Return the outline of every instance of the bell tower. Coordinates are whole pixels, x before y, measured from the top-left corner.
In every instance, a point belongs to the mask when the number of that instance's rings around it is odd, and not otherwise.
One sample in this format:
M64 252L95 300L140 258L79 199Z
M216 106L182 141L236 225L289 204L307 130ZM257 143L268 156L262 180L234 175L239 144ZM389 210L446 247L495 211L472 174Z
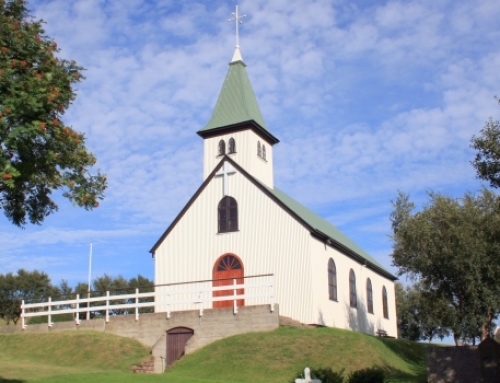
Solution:
M212 116L207 125L197 132L204 140L204 180L212 172L215 167L225 155L230 157L254 177L270 188L274 188L273 175L273 146L280 141L270 133L263 118L246 71L246 67L240 51L238 37L238 26L243 16L238 16L238 7L233 14L237 27L235 51L215 107Z

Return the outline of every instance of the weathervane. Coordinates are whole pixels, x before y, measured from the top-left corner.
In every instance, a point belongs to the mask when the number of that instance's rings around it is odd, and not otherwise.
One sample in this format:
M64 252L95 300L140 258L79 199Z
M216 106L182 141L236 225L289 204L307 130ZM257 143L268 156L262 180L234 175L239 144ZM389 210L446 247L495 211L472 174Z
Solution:
M236 27L236 48L239 48L239 24L242 24L241 18L242 19L246 17L246 15L241 15L241 17L238 13L238 5L236 5L236 9L235 13L232 13L233 18L228 20L228 22L235 21Z

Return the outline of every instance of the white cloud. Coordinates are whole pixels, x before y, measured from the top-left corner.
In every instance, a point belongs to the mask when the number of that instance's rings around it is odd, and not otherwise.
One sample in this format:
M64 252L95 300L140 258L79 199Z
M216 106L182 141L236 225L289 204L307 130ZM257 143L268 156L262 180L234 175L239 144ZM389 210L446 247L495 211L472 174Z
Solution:
M248 66L247 70L269 129L282 141L275 149L275 184L311 208L325 213L356 238L372 238L364 248L378 256L391 247L385 236L379 240L390 210L389 200L395 197L397 188L409 192L419 201L429 189L455 193L479 187L469 162L473 153L468 147L470 137L479 131L488 117L500 115L493 96L498 93L500 53L499 3L486 0L474 2L394 1L355 5L346 1L259 1L242 1L239 12L248 14L240 30L243 56ZM228 2L207 3L193 0L184 2L102 1L79 1L31 0L36 16L47 20L47 34L55 38L62 50L60 56L73 59L87 68L86 79L78 87L78 97L65 120L87 136L87 144L99 160L98 165L108 175L110 187L100 208L88 214L61 204L61 210L41 227L18 231L4 219L0 227L0 244L9 249L9 258L0 258L0 269L10 271L31 259L43 269L57 263L58 246L68 246L96 239L102 240L111 271L119 263L121 273L135 273L143 267L144 257L137 257L126 245L146 252L202 182L202 140L195 133L208 121L227 70L234 45L234 23L227 23L235 4ZM53 271L62 274L55 265Z

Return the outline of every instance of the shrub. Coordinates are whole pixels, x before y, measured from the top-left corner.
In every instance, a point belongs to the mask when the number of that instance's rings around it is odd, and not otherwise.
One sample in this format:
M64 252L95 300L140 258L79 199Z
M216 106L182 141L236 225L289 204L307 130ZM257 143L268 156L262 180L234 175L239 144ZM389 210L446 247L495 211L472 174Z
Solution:
M334 371L330 368L311 368L311 379L319 379L323 383L343 383L343 374L344 370L337 372ZM290 383L295 383L295 378L303 377L304 372L305 371L301 370L294 376Z
M360 370L353 372L348 376L347 383L384 383L385 375L384 371L379 368L374 367L372 368L368 368Z

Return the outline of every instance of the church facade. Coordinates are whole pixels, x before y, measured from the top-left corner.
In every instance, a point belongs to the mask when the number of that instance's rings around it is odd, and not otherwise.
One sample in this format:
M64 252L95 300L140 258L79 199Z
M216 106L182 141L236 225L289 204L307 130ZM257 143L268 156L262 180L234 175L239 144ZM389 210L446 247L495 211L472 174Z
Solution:
M225 280L229 278L240 280L248 276L273 275L274 299L279 305L279 314L306 324L344 328L373 334L382 329L390 336L397 337L394 277L375 260L331 224L275 187L273 172L273 146L279 142L266 126L246 72L246 66L237 46L211 119L198 133L204 140L204 182L156 243L151 250L155 261L155 285L205 280ZM241 300L238 305L259 303L258 299L252 302ZM224 302L213 302L213 308L224 306ZM156 311L166 311L165 307L157 307Z

